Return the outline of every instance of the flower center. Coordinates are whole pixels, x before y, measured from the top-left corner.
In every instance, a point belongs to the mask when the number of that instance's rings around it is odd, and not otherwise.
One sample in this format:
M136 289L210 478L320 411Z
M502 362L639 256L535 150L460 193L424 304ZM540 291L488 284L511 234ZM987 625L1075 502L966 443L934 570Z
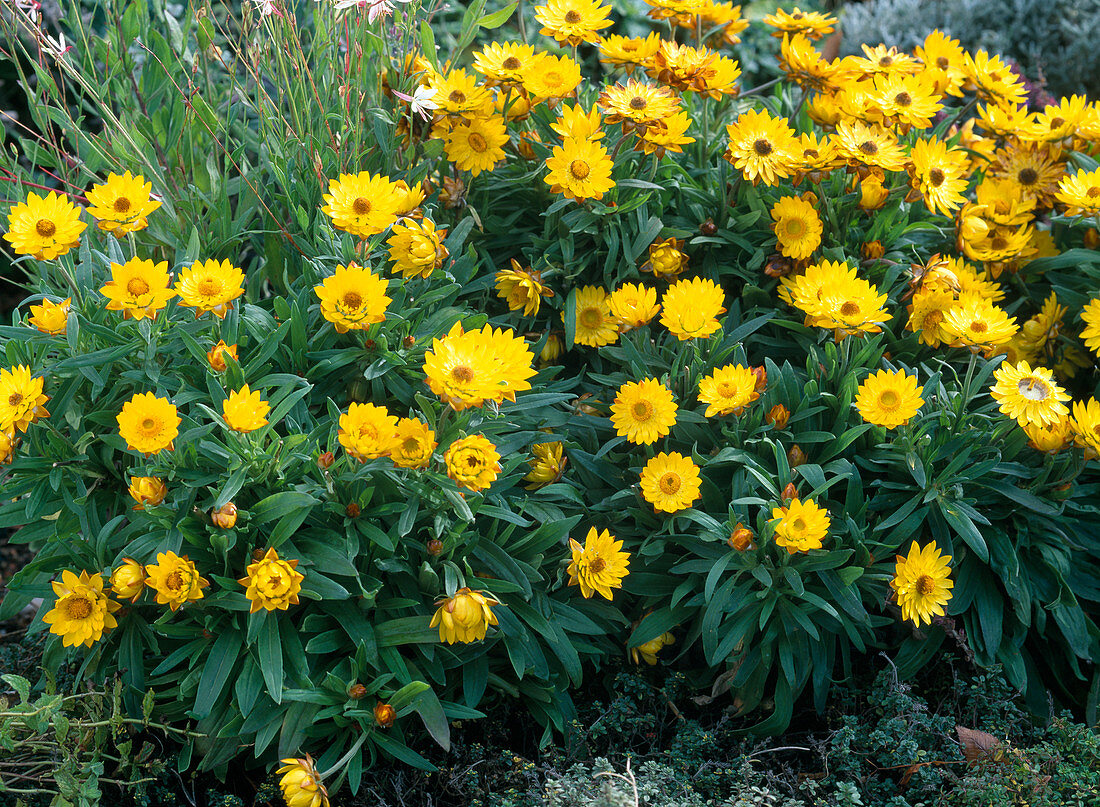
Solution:
M976 320L971 322L969 326L969 330L974 333L984 333L988 330L987 326L985 322L978 320Z
M583 160L578 159L571 162L569 168L570 172L575 179L580 180L586 179L590 174L590 166Z
M405 454L410 455L419 454L419 442L414 437L407 437L402 444L402 450Z
M946 57L940 56L936 61L937 66L942 70L947 70L950 65L949 61Z
M1028 167L1019 171L1018 176L1018 180L1022 185L1029 186L1035 184L1038 179L1038 173L1034 168Z
M471 368L465 365L456 365L451 372L452 379L460 383L469 383L475 378L475 374Z
M903 91L895 95L894 100L897 105L902 106L909 106L912 102L912 98L908 93Z
M774 150L772 144L765 138L758 138L753 144L753 151L759 156L763 157L769 155Z
M923 330L938 327L943 320L943 312L940 310L935 310L928 313L924 319L922 325Z
M92 607L90 601L85 597L74 597L69 600L66 605L66 611L69 618L73 620L82 620L88 618L92 612Z
M635 96L629 101L629 105L632 109L637 110L641 110L645 109L647 104L644 98L640 96Z
M999 251L1003 250L1007 247L1007 243L1006 239L1002 236L998 235L993 238L991 242L991 246L995 251Z
M929 181L935 188L941 185L945 179L945 176L942 170L938 168L933 168L929 173Z
M180 591L184 586L184 581L183 576L179 570L170 573L165 580L165 587L171 591Z
M347 291L342 298L342 302L348 309L357 309L361 307L363 302L362 296L357 291Z
M564 16L564 20L568 23L575 24L582 20L582 15L577 11L571 8Z
M895 409L898 405L899 401L899 395L893 390L886 390L880 394L878 402L881 408L891 410Z
M113 209L119 213L125 213L130 210L132 205L129 199L125 197L118 197L113 204Z
M578 318L582 325L588 329L596 329L603 323L603 315L596 308L588 308L581 312Z
M1023 397L1031 401L1045 401L1049 396L1050 391L1044 380L1033 376L1029 376L1020 380L1018 384L1018 393Z
M879 59L878 63L880 67L890 67L893 63L893 57L888 55L884 55Z
M355 214L360 216L368 214L371 210L371 204L369 200L363 197L356 198L352 204L352 208Z
M1086 193L1087 198L1095 198L1100 195L1100 187L1093 186L1088 189Z
M150 289L149 284L143 279L138 277L134 277L127 282L126 289L129 294L136 297L144 295L148 293Z
M51 221L47 219L39 219L36 224L35 228L38 235L43 238L51 238L56 232L56 225Z
M466 459L466 464L471 468L475 468L479 467L482 463L481 458L473 454L469 454Z
M600 557L595 557L588 565L588 572L592 574L597 574L603 571L606 567L606 561Z
M142 421L141 426L142 430L147 434L155 433L158 429L158 424L155 418L147 417Z
M799 219L789 219L785 224L784 228L787 235L789 236L798 238L805 234L806 230L805 223Z
M659 482L660 489L666 494L671 495L677 493L681 487L681 480L678 474L670 472L663 475Z
M860 312L860 306L855 302L846 300L840 308L841 316L850 317L854 316Z
M20 405L24 399L23 393L18 392L13 392L9 395L8 402L9 406L16 407Z
M920 576L917 580L915 586L920 595L929 595L933 593L936 587L935 580L930 576L926 574Z
M724 398L735 398L739 393L739 389L735 383L728 381L722 381L717 388L718 394Z
M649 420L654 415L654 407L649 401L638 401L632 406L632 410L635 420L644 422Z
M215 278L208 277L200 281L197 285L197 289L200 295L206 297L212 297L220 293L222 289L222 285L220 281Z
M791 524L791 529L796 532L800 533L806 530L807 526L805 520L801 517L797 517Z
M859 150L866 155L873 155L878 153L879 149L878 144L871 140L867 140L859 145Z
M516 56L509 56L502 63L502 68L508 70L512 71L520 69L522 65L521 61Z
M484 137L480 134L476 132L473 132L468 135L468 144L473 151L480 153L484 152L487 148L487 143Z
M467 99L467 96L461 90L455 89L449 94L448 99L452 102L458 104L464 103Z

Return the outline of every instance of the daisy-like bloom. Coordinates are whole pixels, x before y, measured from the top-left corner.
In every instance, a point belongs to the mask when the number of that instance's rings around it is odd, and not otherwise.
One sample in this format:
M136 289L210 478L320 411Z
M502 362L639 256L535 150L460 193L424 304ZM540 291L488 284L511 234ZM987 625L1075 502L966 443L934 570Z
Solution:
M365 268L353 263L346 266L338 265L334 274L313 288L320 301L322 316L333 324L338 333L345 333L349 330L361 330L384 321L388 306L392 300L386 295L388 281Z
M661 311L657 301L657 294L655 289L638 284L625 283L609 295L610 313L617 323L620 330L624 332L647 324Z
M1093 398L1086 401L1073 402L1072 415L1071 425L1075 436L1075 441L1078 445L1090 449L1093 454L1100 455L1100 402Z
M957 304L953 292L942 289L930 288L916 291L908 308L909 314L907 329L918 334L921 342L934 348L951 339L943 329L942 325L947 312Z
M63 647L79 646L90 647L101 638L105 631L117 627L117 621L112 614L122 607L120 603L110 600L104 592L102 576L98 573L90 575L84 570L79 576L66 569L62 574L62 580L51 582L56 598L54 607L43 616L43 621L50 626L50 632L61 637Z
M727 126L729 142L724 158L741 171L744 177L755 185L762 181L769 186L778 185L778 179L789 177L793 171L799 151L799 143L786 118L774 118L766 111L749 110L736 119L734 123Z
M111 278L99 291L108 299L107 310L122 311L124 319L155 319L158 312L164 308L169 300L177 296L179 290L170 288L171 281L166 261L156 263L134 257L123 264L111 262L110 266Z
M411 187L403 180L399 180L394 183L399 201L397 212L398 218L409 216L419 217L418 211L427 194L423 181Z
M804 198L793 196L784 196L772 206L770 213L774 222L773 229L776 235L778 249L783 256L798 260L807 259L820 246L823 229L821 221L813 204Z
M287 807L329 807L329 798L325 787L311 757L307 754L304 758L290 758L279 760L284 764L275 772L282 777L279 783Z
M494 329L488 324L481 329L465 332L460 322L456 322L445 338L433 340L432 350L425 353L424 370L427 382L432 391L457 411L470 407L480 407L486 400L501 404L504 400L515 401L515 393L531 389L529 378L534 375L533 356L526 341L509 329Z
M255 613L262 609L267 611L288 610L290 604L298 604L301 585L304 575L296 570L299 560L281 560L274 548L269 548L262 557L246 567L246 576L236 581L246 588L245 596L251 602L249 613Z
M234 361L238 361L238 347L236 344L232 345L227 345L222 339L206 353L208 365L215 372L224 372L227 368L227 357L231 357Z
M449 644L462 643L470 643L484 640L488 627L498 625L498 620L492 609L501 604L487 592L471 590L467 587L461 587L453 596L443 598L436 602L437 609L428 627L439 627L440 640Z
M562 105L559 118L550 127L564 140L569 138L595 140L601 139L606 135L601 127L602 119L597 107L585 108L582 104Z
M1082 332L1081 337L1087 348L1100 356L1100 298L1089 301L1082 309L1081 318L1086 326Z
M736 97L741 92L737 82L741 76L740 64L736 60L719 55L710 64L712 69L701 75L696 81L694 91L704 97L720 100L724 97Z
M1008 362L1003 363L994 373L995 384L990 389L992 397L999 403L1001 412L1008 417L1015 418L1020 425L1049 426L1061 421L1070 413L1064 402L1070 400L1070 396L1053 380L1052 371L1041 367L1032 367L1024 361L1014 366Z
M1061 451L1073 442L1073 431L1070 417L1066 415L1047 425L1039 425L1029 422L1021 425L1029 440L1028 445L1038 451L1052 454Z
M942 108L935 85L924 73L910 74L894 72L884 75L876 75L874 79L874 89L869 95L871 102L887 120L897 125L903 134L911 128L922 130L931 126L932 120Z
M223 416L227 425L231 430L243 433L250 433L268 424L266 417L270 410L270 405L262 399L259 391L252 392L247 384L238 391L230 393L229 397L223 401Z
M1014 318L1010 318L1004 311L988 300L967 295L958 306L947 311L941 326L948 342L955 346L963 346L986 350L1006 343L1015 335L1018 329Z
M915 56L924 63L926 76L933 81L937 92L941 94L945 93L962 98L962 87L966 79L965 67L965 53L959 41L951 38L939 30L933 30L925 39L922 45L918 45L914 50Z
M133 498L136 503L132 510L139 511L143 510L148 506L155 506L161 504L167 496L168 491L166 483L163 479L156 477L135 476L131 478L128 488L129 495Z
M1066 309L1058 303L1056 294L1052 292L1044 302L1040 313L1025 322L1019 332L1017 338L1028 352L1037 354L1043 351L1047 344L1054 341L1060 332Z
M518 261L511 259L511 269L501 270L495 274L495 285L498 297L506 301L511 311L522 310L525 316L536 316L539 310L542 297L552 297L554 292L542 283L541 272L524 269Z
M852 279L846 279L834 285L827 286L822 289L816 305L809 312L815 326L833 330L836 341L842 341L844 337L881 332L881 324L892 319L892 315L885 311L886 294L879 294L877 287L859 277Z
M393 264L393 270L400 273L404 279L416 277L428 278L434 270L442 266L449 254L442 242L448 233L446 229L436 229L435 223L427 219L418 221L411 218L405 218L393 227L392 234L387 243L389 247L389 257Z
M759 398L757 387L757 377L753 370L738 364L731 364L715 370L699 382L699 401L708 405L704 416L709 417L741 414L744 408Z
M390 415L386 408L372 403L351 403L348 412L340 415L338 439L349 455L362 462L390 455L395 447L398 419L394 416Z
M719 54L707 48L697 48L665 39L651 61L646 67L648 75L665 85L682 92L704 90L708 85L708 77L713 77L717 70L713 65Z
M178 427L182 420L177 413L177 408L166 399L157 397L151 392L136 394L125 404L116 418L119 428L120 435L126 442L129 449L148 455L156 454L165 449L172 450L174 440L178 435Z
M435 439L434 431L424 422L411 418L401 418L397 424L390 456L396 466L408 469L421 469L427 467L438 444Z
M618 390L611 408L611 420L619 436L625 437L633 444L652 444L660 437L667 436L676 419L677 406L671 391L658 380L652 378L623 384Z
M661 122L647 127L639 133L640 135L634 147L636 151L654 155L660 160L667 152L682 153L682 146L695 142L695 138L686 136L686 131L691 126L692 120L685 112L679 112L665 119Z
M583 596L587 599L597 593L610 601L613 595L612 589L622 588L622 579L627 577L630 553L622 551L623 541L617 540L606 529L598 533L594 527L588 531L584 546L570 537L571 562L568 567L569 585L579 585Z
M769 14L763 17L763 23L775 29L771 36L781 37L787 34L803 34L815 40L819 39L825 35L833 32L836 21L835 17L818 12L803 11L796 6L789 12L779 8L774 14Z
M67 320L71 305L71 298L68 298L59 303L55 303L47 299L43 299L41 305L31 305L29 323L41 332L50 335L65 335L67 331Z
M1029 224L1018 228L995 226L988 229L984 236L974 239L967 239L964 234L962 239L962 252L970 259L987 263L987 268L995 278L999 275L1006 263L1014 260L1032 256L1036 250L1031 244L1036 230Z
M204 262L195 261L191 267L182 269L174 290L179 296L181 305L194 308L196 319L202 314L209 312L222 320L232 307L234 300L243 295L245 277L243 271L226 260L219 262L215 260L208 260Z
M675 636L670 632L666 632L649 641L635 647L629 649L633 663L640 664L644 661L647 664L651 666L655 665L657 661L657 655L664 647L675 643Z
M867 124L860 121L842 121L837 124L835 142L839 154L849 161L850 165L863 169L876 168L893 172L904 170L907 162L906 154L891 131L876 124Z
M508 141L504 118L495 116L489 116L466 120L451 127L443 136L447 157L459 170L468 171L475 177L484 171L491 171L497 163L505 158L503 147Z
M558 100L574 96L577 88L582 80L579 64L568 56L556 56L546 53L536 54L536 59L525 72L523 80L523 89L530 95L532 104L544 102L551 104Z
M1051 205L1059 187L1059 182L1064 175L1065 162L1059 158L1058 152L1048 145L1028 142L1019 142L998 150L989 169L989 176L995 179L1008 180L1014 196L1036 200L1038 205L1044 207Z
M919 62L907 53L899 51L896 47L881 44L873 47L864 43L861 47L864 57L852 56L845 60L857 74L872 78L882 75L888 75L896 73L907 74L918 73L922 67Z
M903 619L912 621L918 628L922 623L930 625L933 616L944 616L944 606L952 597L953 582L950 578L950 566L951 556L942 555L934 541L922 548L914 541L907 556L896 555L895 576L890 582L901 610Z
M51 260L66 253L79 244L80 236L87 225L80 220L80 210L69 201L68 197L51 191L44 198L29 192L26 202L14 205L8 215L9 230L3 236L11 245L16 254L33 256L39 260Z
M822 93L817 93L808 97L804 105L808 115L815 122L822 126L830 129L834 128L843 116L839 103L839 96Z
M519 86L522 82L525 71L535 59L535 50L533 46L517 42L492 42L474 53L473 69L483 75L487 86L506 85Z
M122 175L110 173L105 184L95 185L87 192L88 212L97 219L98 227L119 237L127 233L141 230L147 227L147 216L159 208L162 203L151 197L151 183L147 183L141 175L133 176L129 170Z
M724 306L724 294L721 288L711 280L696 277L689 280L681 280L671 285L662 297L661 323L681 341L694 338L708 337L720 330L723 324L717 318L727 310Z
M803 502L798 498L793 498L787 507L773 507L772 520L779 519L774 528L775 541L778 546L786 548L789 554L822 548L831 521L826 509L820 508L811 498Z
M445 75L434 71L428 77L428 86L436 92L433 98L438 112L456 119L479 117L492 102L492 95L487 88L479 85L477 77L462 69L453 69Z
M600 54L600 62L611 67L622 67L630 76L638 67L647 65L660 48L662 40L659 34L655 31L643 38L629 38L612 34L605 37L598 43Z
M622 123L624 132L639 130L662 121L680 110L680 99L668 88L655 86L630 78L626 82L603 88L598 100L598 106L604 110L607 124Z
M1042 135L1034 124L1026 106L1004 106L997 104L986 104L978 107L978 116L976 120L976 125L986 131L1001 137L1018 137L1024 139L1033 139Z
M965 201L963 194L968 184L967 175L968 156L960 149L950 148L937 138L916 140L910 154L911 163L908 168L912 191L922 199L930 212L948 215Z
M892 372L881 370L869 376L860 384L855 403L856 408L865 421L888 429L907 424L917 413L924 402L921 396L923 388L918 386L916 376L911 376L900 370Z
M531 448L533 456L528 460L531 470L523 479L531 484L524 486L529 490L536 490L558 481L564 473L568 460L564 453L564 445L560 442L535 443Z
M1066 215L1094 215L1100 211L1100 169L1089 171L1081 169L1073 176L1065 176L1061 178L1056 195L1057 200L1066 207Z
M204 597L202 589L209 586L209 582L200 576L194 563L186 556L179 556L171 551L156 555L157 564L146 565L146 586L156 591L156 603L163 605L168 605L173 612L189 602L196 601Z
M500 455L493 443L482 435L471 435L453 442L444 455L448 476L460 486L475 492L488 488L500 473L501 467L499 463Z
M834 262L826 260L807 267L803 275L793 277L782 277L778 294L781 299L805 312L807 316L806 325L813 325L812 314L822 296L823 289L856 280L857 276L856 269L843 262Z
M575 291L575 322L574 343L591 347L598 347L616 342L619 334L616 322L610 311L610 299L606 291L599 287L585 286Z
M647 262L642 266L642 271L651 271L658 277L668 279L680 274L687 268L689 257L681 250L685 243L683 239L668 238L663 240L653 242L649 247L647 253Z
M551 191L580 202L589 199L599 199L616 185L611 177L613 163L605 148L598 141L569 138L560 146L554 148L551 156L545 159L549 172L544 181L551 186Z
M808 178L812 183L819 184L833 170L843 164L832 141L826 136L818 138L813 132L799 135L799 142L794 155L794 163L795 169L793 182L797 186L804 178Z
M810 39L804 34L799 33L794 35L784 34L780 50L779 65L789 79L804 88L820 91L825 90L835 78L839 70L839 64L826 61L815 48Z
M965 53L963 69L969 82L976 91L978 98L984 101L1009 105L1018 105L1026 102L1027 90L1022 78L1013 72L1009 66L996 55L991 56L984 50L979 50L973 54Z
M655 512L675 513L691 506L694 501L700 498L701 479L699 469L690 456L685 457L676 452L669 453L661 452L647 462L641 473L640 485L645 500L653 505Z
M130 600L130 602L136 602L145 587L145 575L143 566L131 558L124 558L123 563L112 572L110 579L111 590L119 600Z
M599 31L612 25L608 17L612 7L601 4L600 0L548 0L545 6L535 6L535 18L542 26L540 34L553 37L559 44L575 46L583 42L598 43L601 38Z
M32 377L30 367L23 365L18 365L10 369L0 367L0 433L7 433L13 436L15 431L26 432L28 426L40 418L50 417L45 407L50 398L44 394L44 377Z
M334 226L361 239L365 239L382 232L396 222L407 193L387 177L361 172L357 174L341 174L338 179L329 180L329 192L323 195L324 204L321 209L332 221Z

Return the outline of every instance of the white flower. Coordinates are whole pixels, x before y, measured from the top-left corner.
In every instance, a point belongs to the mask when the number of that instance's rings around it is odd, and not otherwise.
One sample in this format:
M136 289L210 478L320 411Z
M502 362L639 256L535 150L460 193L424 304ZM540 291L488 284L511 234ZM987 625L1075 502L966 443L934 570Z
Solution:
M282 16L276 4L276 0L253 0L254 4L261 16L265 17L274 14L278 16Z
M438 108L438 104L433 100L437 91L428 86L420 85L415 90L412 96L407 95L401 92L395 90L394 94L409 103L413 113L419 115L425 120L429 120L431 116L430 112Z

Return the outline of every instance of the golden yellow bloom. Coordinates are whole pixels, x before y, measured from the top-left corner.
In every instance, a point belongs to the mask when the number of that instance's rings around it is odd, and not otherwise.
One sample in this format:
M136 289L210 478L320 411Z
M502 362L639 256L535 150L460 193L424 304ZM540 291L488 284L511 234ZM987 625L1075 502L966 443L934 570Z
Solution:
M803 502L797 497L791 500L788 506L773 508L772 519L780 521L774 526L776 544L787 549L788 553L792 555L798 552L807 552L812 549L821 549L831 521L826 510L819 507L811 498Z
M400 218L408 216L416 218L420 217L418 210L427 195L424 182L420 182L411 188L404 180L397 180L394 184L396 188L399 201L396 215Z
M1073 431L1076 436L1075 441L1078 445L1088 448L1095 454L1100 455L1100 402L1093 398L1086 401L1074 402L1072 408L1072 419L1071 424Z
M219 342L207 352L207 360L210 368L216 372L224 372L227 368L226 357L231 357L234 361L238 361L238 347L236 344L232 345L227 345L223 340L219 340Z
M392 726L396 719L396 711L392 705L379 701L373 709L373 713L376 725L384 729Z
M642 266L642 271L651 271L658 277L668 279L681 274L687 267L689 258L682 250L684 243L683 239L668 238L659 241L655 241L648 247L648 261Z
M553 37L559 44L575 46L583 42L598 43L601 37L598 31L611 26L611 21L607 19L612 7L603 5L597 0L548 0L545 6L535 6L535 18L543 26L540 30L540 34Z
M220 261L208 260L204 262L195 261L192 266L181 270L175 289L179 296L181 305L195 308L195 318L208 311L217 317L223 319L231 308L234 300L243 295L245 277L243 271L226 260Z
M600 62L608 66L624 68L629 76L637 67L647 65L660 47L662 41L660 35L656 32L651 32L647 37L629 38L612 34L605 37L598 43L600 54Z
M146 506L155 506L161 504L167 496L168 489L163 479L156 477L135 476L130 479L128 491L136 503L133 508L135 511L144 510Z
M13 459L16 446L16 440L14 436L6 432L0 431L0 466Z
M896 137L891 131L877 124L869 124L859 121L842 121L837 124L835 143L839 154L855 167L876 168L893 172L904 170L907 162L906 154Z
M663 84L681 92L707 90L708 80L714 77L717 71L714 65L719 54L707 48L697 48L665 39L646 68L648 75Z
M968 157L963 150L947 147L940 139L916 139L910 154L911 163L909 169L911 190L920 197L931 212L948 215L965 201L963 194L967 187Z
M552 155L545 160L549 172L544 181L551 186L551 191L578 201L602 198L603 194L615 187L615 183L611 176L613 164L605 148L596 141L567 138L561 146L554 147Z
M438 444L433 431L426 423L413 418L401 418L397 424L394 442L390 456L396 466L409 469L419 469L427 467Z
M582 80L580 66L567 55L558 57L548 53L539 53L525 73L523 81L523 88L528 93L533 104L544 102L550 104L560 99L575 96L575 92Z
M701 479L699 469L690 456L686 457L676 452L669 453L661 452L647 462L641 473L640 485L645 500L653 505L655 512L674 513L689 507L696 500L700 498Z
M148 226L147 217L163 204L151 196L151 183L146 182L141 175L133 176L129 170L122 175L110 173L104 184L95 185L87 192L88 212L98 220L98 227L119 237L127 233L142 230Z
M67 320L71 305L71 298L68 298L59 303L55 303L48 299L43 299L41 305L31 305L29 323L43 333L50 335L65 335L67 331Z
M1007 105L1018 105L1026 100L1026 89L1022 78L1016 75L1006 63L997 55L990 56L985 50L979 50L973 54L968 52L964 54L964 63L963 67L968 83L972 84L980 100Z
M668 88L655 86L630 78L626 82L605 87L601 93L597 103L606 113L606 124L622 123L624 132L647 127L665 119L679 111L680 107L680 99Z
M238 517L238 510L236 506L233 502L228 502L220 507L212 510L210 514L211 522L214 526L220 529L231 529L236 525Z
M171 288L167 261L154 264L151 260L132 258L124 264L110 263L111 278L99 291L108 299L107 310L122 311L125 319L132 318L139 320L146 318L155 319L158 312L164 308L169 300L177 296L178 291Z
M501 604L485 591L475 591L463 586L454 595L437 601L437 609L428 627L438 627L441 640L449 644L462 643L470 643L484 640L489 626L499 624L492 608Z
M799 151L799 143L786 118L773 118L765 111L749 110L736 119L734 123L727 126L729 142L725 158L742 172L743 176L755 185L762 181L769 186L778 185L778 179L791 176Z
M1052 149L1049 145L1030 142L1014 142L1004 148L998 150L989 168L989 177L1009 182L1014 196L1035 200L1039 206L1046 207L1052 204L1059 187L1059 182L1064 175L1065 163L1057 149Z
M589 529L584 546L571 538L570 545L572 558L567 570L569 577L569 585L579 585L583 596L588 599L596 592L608 600L612 600L612 589L621 588L623 578L627 577L630 553L622 551L623 541L617 540L606 529L598 533L594 527Z
M616 342L619 337L615 319L611 316L609 296L603 288L591 286L585 286L575 291L575 324L574 343L592 347L598 347Z
M298 560L281 560L274 548L269 548L263 557L247 566L245 577L238 579L238 583L246 587L246 597L251 603L249 613L255 613L262 609L267 611L288 610L290 604L298 604L301 585L304 575L297 571Z
M62 580L51 582L56 598L54 607L43 616L43 621L50 626L50 632L61 637L63 647L82 645L90 647L101 638L105 631L117 627L117 622L113 615L122 605L109 599L103 591L103 580L99 573L90 575L84 570L79 576L66 569L62 574Z
M608 299L610 313L617 323L621 332L646 325L659 313L660 307L657 302L656 290L639 284L626 283L611 293Z
M880 332L882 323L892 319L892 315L885 311L886 294L878 294L878 288L859 277L852 279L842 279L834 285L829 285L821 289L816 305L808 311L815 326L832 330L837 342L848 336Z
M446 229L437 230L435 223L427 219L420 221L408 218L393 226L392 235L387 242L394 271L399 271L404 279L415 277L428 278L434 270L442 266L449 254L442 242L448 233Z
M473 435L454 441L446 452L444 458L448 475L452 479L460 486L476 492L488 488L497 477L501 469L499 462L500 456L493 444L482 435Z
M926 290L922 289L914 294L909 309L908 330L918 333L921 342L932 347L937 347L950 339L941 327L946 314L956 303L955 298L951 291L941 289L931 288Z
M80 210L69 201L68 197L51 191L43 198L29 192L26 202L14 205L8 215L9 228L3 237L10 242L17 255L31 255L40 260L51 260L66 253L79 244L80 235L87 225L80 220Z
M660 437L667 436L676 419L677 406L670 390L657 380L651 378L636 382L629 382L620 386L611 408L611 419L617 434L636 444L652 444Z
M823 91L830 86L840 69L839 63L825 60L805 34L798 33L793 35L783 34L779 60L780 67L787 75L788 79L804 88L819 91Z
M481 329L465 332L460 321L456 323L444 338L433 340L432 348L425 353L424 370L427 382L432 391L457 411L470 407L479 407L487 400L500 403L505 400L514 401L516 392L530 389L529 378L534 375L533 356L525 340L510 330L494 329L488 324Z
M721 329L722 325L717 317L727 311L724 305L724 294L721 288L711 280L696 277L689 280L683 280L671 285L662 297L661 323L681 341L689 339L709 337Z
M1038 451L1048 453L1056 453L1062 450L1073 442L1073 431L1071 418L1067 415L1057 419L1054 423L1047 425L1038 425L1028 422L1021 425L1029 440L1028 445Z
M327 791L311 757L307 754L304 759L292 758L282 759L283 766L275 772L282 776L279 783L287 807L330 807Z
M503 85L518 85L522 83L525 70L535 61L535 50L533 46L517 42L492 42L474 53L473 69L485 76L486 86Z
M807 324L812 326L813 322L811 314L816 308L825 288L856 280L856 269L843 262L834 262L826 260L807 267L803 275L793 277L782 277L778 292L780 299L804 311L807 315Z
M753 370L738 364L731 364L715 370L699 382L699 401L707 405L705 417L732 415L738 415L750 404L759 398L757 387L757 377Z
M1088 100L1084 96L1074 95L1068 98L1062 97L1057 104L1046 105L1042 112L1035 112L1033 126L1036 132L1035 137L1068 147L1072 146L1074 135L1090 114Z
M110 579L111 590L119 600L128 599L132 602L136 602L144 589L146 579L143 566L130 558L124 558L123 563L112 572Z
M1056 197L1066 208L1066 215L1094 215L1100 211L1100 169L1089 171L1080 168L1075 175L1062 177L1059 183Z
M45 405L50 398L43 393L44 385L44 377L33 378L29 367L25 365L18 365L10 369L0 367L0 432L12 434L16 431L25 432L28 426L40 418L50 417Z
M666 152L682 153L682 146L695 142L695 138L685 135L693 120L685 112L679 112L645 128L639 132L639 137L634 147L636 151L654 155L659 159L663 158Z
M568 461L564 453L564 447L562 442L556 442L539 443L532 445L531 449L533 456L527 461L532 470L523 478L532 484L524 486L529 490L536 490L558 481L563 474Z
M442 135L448 160L453 163L459 170L468 171L475 177L484 171L491 171L497 163L505 158L503 147L508 141L504 118L495 116L470 119L454 125Z
M387 177L361 172L357 174L341 174L338 179L329 181L329 193L323 195L324 204L321 209L332 221L334 226L361 239L365 239L382 232L396 222L405 204L407 192Z
M493 102L490 90L478 85L477 77L462 69L452 69L446 75L433 71L428 78L427 86L435 91L432 99L438 106L438 112L455 118L475 118L483 115Z
M912 128L925 129L931 126L932 120L942 108L934 81L923 73L910 74L899 72L893 72L883 75L876 75L873 80L874 90L869 93L869 100L888 122L896 124L903 133Z
M951 556L942 555L934 541L922 548L914 541L907 556L897 555L896 560L895 575L890 584L894 591L904 619L912 621L918 628L922 623L931 625L933 615L943 616L945 612L943 606L951 599L953 583L950 579L950 566Z
M990 389L992 397L999 403L1001 413L1016 420L1021 425L1049 426L1063 420L1070 412L1064 402L1070 400L1070 396L1054 381L1050 370L1040 367L1031 368L1025 360L1014 366L1006 361L994 373L995 384Z
M570 105L562 105L559 118L550 127L564 140L570 138L585 140L601 140L605 135L601 127L602 120L597 107L586 108L580 104Z
M252 392L247 384L238 391L230 393L229 397L223 401L223 416L227 426L234 431L245 433L252 432L268 424L266 417L270 410L270 405L261 399L260 391Z
M901 52L895 47L882 44L873 47L864 43L861 47L864 57L848 57L845 61L854 70L863 76L873 78L877 76L898 73L906 74L919 72L922 68L918 61L905 52Z
M925 73L934 83L938 93L947 93L957 97L962 97L962 85L966 79L964 67L965 63L965 54L958 40L953 39L938 30L933 30L925 39L923 43L915 48L914 53L925 65Z
M156 591L156 603L166 605L173 611L192 601L196 601L204 597L202 588L209 586L209 582L200 576L194 563L186 556L179 556L171 551L158 553L156 557L157 563L145 567L147 578L145 585Z
M345 333L349 330L362 330L384 321L391 298L386 295L388 281L368 269L353 263L346 266L338 265L334 274L313 288L320 301L322 314L327 321L332 322L338 333Z
M816 40L825 35L833 32L836 18L819 12L809 11L803 11L796 6L789 12L779 8L774 14L765 15L762 21L767 25L775 29L771 35L775 37L781 37L785 34L793 34L802 33Z
M1082 309L1081 318L1086 326L1080 335L1087 348L1100 355L1100 297L1089 301Z
M900 370L892 372L881 370L869 376L860 384L855 403L857 409L865 421L890 429L906 424L915 416L924 402L921 396L923 388L918 387L916 377L911 376Z
M542 297L553 297L553 291L541 283L541 272L524 269L518 261L511 259L512 269L498 271L495 275L497 293L499 297L507 302L510 310L515 311L523 310L525 316L536 316L539 310Z
M798 260L808 259L820 245L823 230L822 223L813 204L803 198L792 196L784 196L772 206L770 213L774 222L773 229L776 235L779 252L784 256Z
M385 407L369 403L351 403L348 412L340 415L338 439L349 455L362 462L390 455L396 446L397 418L389 414Z
M1010 318L1004 311L986 299L969 296L960 301L960 305L947 311L941 327L947 339L954 346L965 346L986 349L1005 344L1015 335L1018 329L1014 318Z
M151 392L136 394L125 404L116 418L119 428L120 435L126 442L128 448L149 455L157 453L164 449L173 450L173 440L178 436L178 427L182 420L177 413L177 408L166 399L157 397Z
M640 664L644 661L648 665L652 666L656 664L659 651L664 647L675 643L675 638L671 632L666 632L649 641L630 649L631 657L635 664Z

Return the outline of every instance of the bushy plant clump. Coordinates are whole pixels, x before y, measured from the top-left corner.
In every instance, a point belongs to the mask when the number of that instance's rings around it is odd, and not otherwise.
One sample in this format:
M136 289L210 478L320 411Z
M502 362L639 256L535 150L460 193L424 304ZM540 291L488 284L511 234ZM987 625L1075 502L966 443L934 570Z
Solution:
M827 60L815 48L836 22L822 13L780 10L757 23L773 37L784 80L743 88L735 54L747 22L735 6L652 2L650 36L620 39L607 5L568 0L530 9L272 2L246 4L242 19L205 5L174 14L157 3L107 9L104 23L69 13L69 51L38 29L33 7L4 16L10 59L38 103L5 175L17 192L3 239L28 277L29 297L0 335L0 523L38 551L0 607L1 618L42 597L33 631L48 631L47 669L76 652L85 678L123 680L122 701L134 715L148 696L157 721L189 728L181 763L224 772L236 759L275 763L292 807L324 801L323 782L359 789L364 769L383 759L425 767L424 734L446 749L452 720L478 719L495 699L520 699L549 737L572 722L577 694L610 657L673 665L713 703L732 703L740 731L782 732L803 692L818 706L871 648L887 648L906 677L950 644L997 665L1036 709L1098 687L1096 457L1100 441L1095 365L1100 336L1095 218L1100 209L1100 110L1078 98L1029 114L1020 81L999 58L933 33L911 54L879 46L864 57Z

